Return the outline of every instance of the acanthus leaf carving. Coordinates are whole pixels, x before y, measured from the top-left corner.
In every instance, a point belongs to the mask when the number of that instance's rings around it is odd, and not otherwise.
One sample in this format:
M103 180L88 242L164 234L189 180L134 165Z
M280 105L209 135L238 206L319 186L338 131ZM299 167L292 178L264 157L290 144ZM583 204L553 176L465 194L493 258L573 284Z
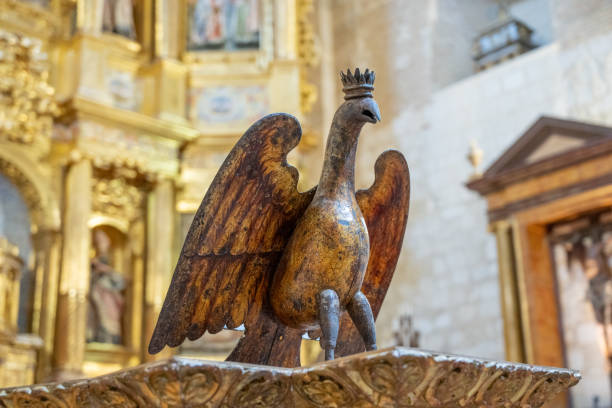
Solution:
M137 187L128 183L124 178L115 178L113 179L98 179L93 185L93 195L92 210L96 213L104 214L108 216L124 218L128 220L132 220L141 216L144 197L143 192Z
M318 407L340 407L349 406L357 400L358 395L350 384L339 376L328 370L318 371L308 372L294 380L294 385L299 395L309 402Z
M248 377L237 386L237 390L229 400L228 407L247 408L252 408L277 407L284 401L290 386L289 381L285 378L258 373Z
M54 90L48 83L49 74L46 54L42 51L40 42L30 38L0 30L0 139L15 143L34 146L34 150L44 153L48 150L53 129L53 119L58 113L58 107L54 98Z
M190 372L182 376L182 381L183 387L182 393L186 403L195 406L202 406L210 400L215 394L219 388L219 379L214 370L199 370L194 372Z
M0 405L12 408L23 407L64 408L109 406L124 407L156 406L169 408L211 406L226 408L243 407L346 407L357 408L387 406L408 407L439 407L446 406L502 408L524 406L539 407L562 391L577 383L580 378L578 373L570 370L529 366L521 364L503 363L438 354L401 348L395 348L354 355L309 367L291 369L222 362L212 362L177 358L163 362L155 362L102 377L68 383L0 390Z

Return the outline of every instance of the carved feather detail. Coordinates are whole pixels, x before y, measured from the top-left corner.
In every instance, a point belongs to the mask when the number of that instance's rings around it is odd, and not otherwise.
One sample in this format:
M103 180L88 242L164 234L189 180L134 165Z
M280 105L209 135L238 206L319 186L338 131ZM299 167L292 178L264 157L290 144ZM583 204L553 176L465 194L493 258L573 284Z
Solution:
M244 323L248 314L258 314L265 299L267 286L282 251L297 221L312 198L314 191L299 194L297 189L298 171L286 162L286 155L299 141L301 134L300 125L294 117L284 114L274 114L262 118L247 131L231 151L208 190L189 230L149 347L149 353L157 353L166 345L174 347L180 345L186 337L196 339L208 331L214 334L224 327L235 328Z

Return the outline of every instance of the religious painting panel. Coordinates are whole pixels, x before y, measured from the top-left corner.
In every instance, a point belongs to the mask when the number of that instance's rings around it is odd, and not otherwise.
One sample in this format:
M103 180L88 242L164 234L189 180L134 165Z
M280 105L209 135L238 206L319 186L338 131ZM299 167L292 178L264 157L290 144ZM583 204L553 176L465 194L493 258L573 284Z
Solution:
M125 65L125 61L119 60L108 61L104 55L90 50L84 50L84 71L81 78L79 94L90 100L117 108L136 112L140 112L142 107L145 93L143 79L137 75L130 67L120 65Z
M270 111L270 102L266 87L262 85L252 85L250 86L208 86L192 89L188 101L189 117L197 128L204 129L218 128L225 129L229 126L246 128L252 123L259 119Z
M583 404L587 401L594 406L611 406L612 356L612 212L587 215L569 221L556 224L550 227L549 238L551 245L552 257L556 271L563 336L567 365L580 370L583 377L582 384L571 391L572 399Z
M261 6L259 0L188 0L187 7L188 18L187 41L187 49L191 51L210 50L219 50L230 51L247 49L258 49L260 41L260 24Z
M106 72L105 78L106 82L106 91L110 99L110 103L117 108L133 111L140 111L143 98L143 85L142 80L129 72L109 68Z

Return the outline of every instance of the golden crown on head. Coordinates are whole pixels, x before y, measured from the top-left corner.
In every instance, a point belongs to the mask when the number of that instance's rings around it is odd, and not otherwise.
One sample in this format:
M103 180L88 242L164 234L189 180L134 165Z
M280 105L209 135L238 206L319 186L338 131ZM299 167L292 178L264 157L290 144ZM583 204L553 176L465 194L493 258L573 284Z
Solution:
M372 92L374 88L375 73L366 68L365 72L361 73L358 67L353 75L348 68L346 74L343 72L340 73L343 86L343 91L345 94L344 99L346 100L356 98L369 97L373 97Z

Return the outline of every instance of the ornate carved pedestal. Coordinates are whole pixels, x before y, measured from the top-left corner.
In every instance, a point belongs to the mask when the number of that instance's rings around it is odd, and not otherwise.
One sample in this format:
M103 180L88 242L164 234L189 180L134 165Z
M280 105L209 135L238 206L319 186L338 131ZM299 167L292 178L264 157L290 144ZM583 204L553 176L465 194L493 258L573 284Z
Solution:
M392 348L348 357L297 369L289 369L233 363L213 362L178 358L144 365L98 378L71 382L0 390L0 406L9 408L38 406L53 407L201 407L422 407L539 407L579 381L581 375L571 370L489 361L402 348Z

